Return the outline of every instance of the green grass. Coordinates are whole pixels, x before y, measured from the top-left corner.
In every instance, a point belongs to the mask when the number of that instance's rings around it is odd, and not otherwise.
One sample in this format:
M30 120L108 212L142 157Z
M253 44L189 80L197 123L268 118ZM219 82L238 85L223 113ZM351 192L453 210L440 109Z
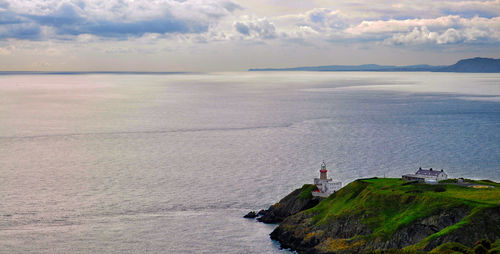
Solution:
M462 244L455 242L451 242L445 243L435 248L428 253L432 254L449 254L453 253L464 254L474 254L476 248L479 248L478 245L482 246L486 249L487 253L492 254L500 253L500 239L495 242L490 244L488 240L477 241L474 246L466 246ZM485 241L488 243L486 244L482 243Z
M473 253L471 248L468 247L459 243L453 242L449 242L451 243L446 243L441 245L434 249L429 253L434 254L439 254L458 253L468 253L472 254Z
M388 178L380 178L376 179L363 179L354 181L306 212L313 215L312 220L313 226L318 227L342 216L362 215L362 223L369 227L373 232L369 237L388 239L400 228L420 219L425 218L440 211L461 207L473 211L480 208L496 206L500 201L500 185L494 182L474 181L475 183L493 185L499 187L487 189L477 189L449 184L432 185L422 184L406 184L402 179ZM467 223L466 219L433 235L435 237L460 227Z
M424 254L427 252L409 251L397 249L389 249L387 250L377 250L370 252L367 253L370 254L420 254L420 253Z
M317 186L313 184L304 184L301 189L301 192L298 197L301 199L307 199L312 197L312 192L315 190L317 190Z
M492 248L495 248L500 247L500 239L499 239L493 243L492 244Z

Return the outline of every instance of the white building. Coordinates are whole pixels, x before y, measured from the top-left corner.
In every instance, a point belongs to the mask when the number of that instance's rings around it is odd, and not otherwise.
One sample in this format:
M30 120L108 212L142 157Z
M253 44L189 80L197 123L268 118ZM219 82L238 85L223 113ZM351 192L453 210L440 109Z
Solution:
M447 174L442 170L434 170L431 168L428 170L423 169L420 167L418 171L414 174L406 174L402 176L402 179L408 181L416 181L430 183L436 183L442 180L446 180L447 178Z
M314 183L317 187L319 191L312 192L313 196L327 197L331 194L342 188L342 182L338 181L333 181L332 179L327 177L327 171L325 162L323 162L321 166L320 173L320 178L314 178Z

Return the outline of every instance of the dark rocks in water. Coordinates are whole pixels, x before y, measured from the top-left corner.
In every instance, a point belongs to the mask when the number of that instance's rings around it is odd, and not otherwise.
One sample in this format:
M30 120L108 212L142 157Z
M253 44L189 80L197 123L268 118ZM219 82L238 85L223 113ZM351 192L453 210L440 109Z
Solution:
M277 203L271 206L266 210L259 211L259 214L263 215L256 220L265 223L277 223L282 221L286 218L302 211L313 207L317 205L322 198L312 196L312 192L318 188L315 185L307 184L302 187L302 188L294 190L294 191L282 199Z
M247 218L258 218L256 219L260 222L269 223L273 223L278 222L280 221L276 221L276 217L272 208L274 206L271 206L268 210L262 209L257 212L255 211L251 211L247 213L247 214L242 217ZM265 217L263 220L262 217Z
M256 212L255 211L251 211L245 215L244 218L256 218L258 216Z

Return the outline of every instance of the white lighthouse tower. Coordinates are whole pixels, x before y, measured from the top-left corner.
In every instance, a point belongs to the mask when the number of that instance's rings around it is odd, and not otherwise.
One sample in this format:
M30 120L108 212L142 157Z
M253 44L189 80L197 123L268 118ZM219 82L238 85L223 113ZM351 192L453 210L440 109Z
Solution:
M327 174L328 170L326 169L326 165L324 161L321 165L320 174L320 178L314 178L314 183L317 187L319 191L315 192L312 192L313 196L327 197L331 194L342 188L342 182L338 181L334 181L330 178L328 178Z

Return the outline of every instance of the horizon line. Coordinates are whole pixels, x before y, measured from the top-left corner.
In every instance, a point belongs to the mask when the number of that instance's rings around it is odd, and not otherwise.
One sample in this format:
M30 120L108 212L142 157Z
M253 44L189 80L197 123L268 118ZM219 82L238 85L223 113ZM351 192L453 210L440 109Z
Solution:
M96 74L134 74L138 75L159 74L165 75L174 74L198 74L203 72L176 71L0 71L0 75L73 75Z

